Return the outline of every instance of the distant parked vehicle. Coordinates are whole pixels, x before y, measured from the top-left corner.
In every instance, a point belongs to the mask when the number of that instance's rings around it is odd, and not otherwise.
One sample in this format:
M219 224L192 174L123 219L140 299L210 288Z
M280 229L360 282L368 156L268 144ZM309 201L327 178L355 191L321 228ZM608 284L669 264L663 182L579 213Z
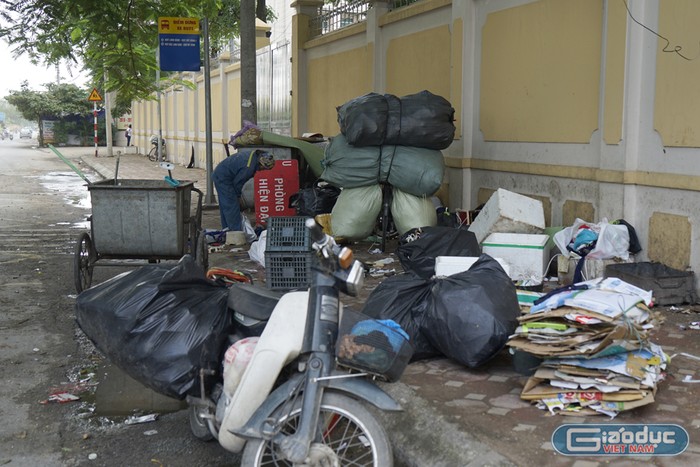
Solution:
M28 138L31 139L33 133L31 128L26 127L21 129L19 135L20 139Z

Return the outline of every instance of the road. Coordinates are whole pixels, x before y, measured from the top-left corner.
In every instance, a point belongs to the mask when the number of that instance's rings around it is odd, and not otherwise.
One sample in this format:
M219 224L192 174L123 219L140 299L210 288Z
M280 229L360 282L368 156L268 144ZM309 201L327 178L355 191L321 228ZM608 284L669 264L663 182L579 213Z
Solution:
M75 290L73 276L74 249L78 235L89 228L86 219L90 212L88 193L85 182L49 150L35 148L36 140L16 139L0 141L1 186L0 195L0 420L0 465L21 466L70 466L79 465L102 466L237 466L239 459L216 444L199 442L189 432L186 411L160 415L155 423L126 425L123 417L94 416L93 390L81 391L95 381L104 361L76 325L74 319ZM57 391L78 394L82 400L66 403L47 402L49 395Z

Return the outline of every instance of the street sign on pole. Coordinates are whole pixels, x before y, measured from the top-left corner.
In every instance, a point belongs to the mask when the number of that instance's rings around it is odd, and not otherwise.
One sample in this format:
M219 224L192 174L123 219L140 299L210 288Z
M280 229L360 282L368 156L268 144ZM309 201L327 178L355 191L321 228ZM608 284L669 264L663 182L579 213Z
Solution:
M200 35L199 20L195 18L175 17L159 17L158 21L160 66L161 71L199 71L201 66L200 55Z
M97 89L98 88L94 88L88 97L88 101L93 102L93 109L94 131L94 139L95 157L98 157L98 121L97 114L98 116L97 107L97 103L102 101L102 98Z

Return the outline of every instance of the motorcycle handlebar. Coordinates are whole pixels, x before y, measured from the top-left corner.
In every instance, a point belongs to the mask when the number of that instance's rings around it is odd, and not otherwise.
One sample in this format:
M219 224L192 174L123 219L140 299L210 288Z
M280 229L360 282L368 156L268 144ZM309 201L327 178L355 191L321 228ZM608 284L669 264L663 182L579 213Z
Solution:
M323 231L321 227L317 224L313 218L308 218L305 222L305 227L309 230L311 239L315 243L320 244L324 242L326 235Z

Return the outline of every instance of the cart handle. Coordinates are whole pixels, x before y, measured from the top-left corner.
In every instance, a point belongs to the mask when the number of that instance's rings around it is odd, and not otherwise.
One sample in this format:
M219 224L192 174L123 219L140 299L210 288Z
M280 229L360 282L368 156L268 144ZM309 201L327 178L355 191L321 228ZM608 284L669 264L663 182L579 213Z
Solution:
M196 187L192 187L192 191L196 192L198 195L196 218L197 226L198 230L201 228L202 224L202 204L203 192L197 188Z

